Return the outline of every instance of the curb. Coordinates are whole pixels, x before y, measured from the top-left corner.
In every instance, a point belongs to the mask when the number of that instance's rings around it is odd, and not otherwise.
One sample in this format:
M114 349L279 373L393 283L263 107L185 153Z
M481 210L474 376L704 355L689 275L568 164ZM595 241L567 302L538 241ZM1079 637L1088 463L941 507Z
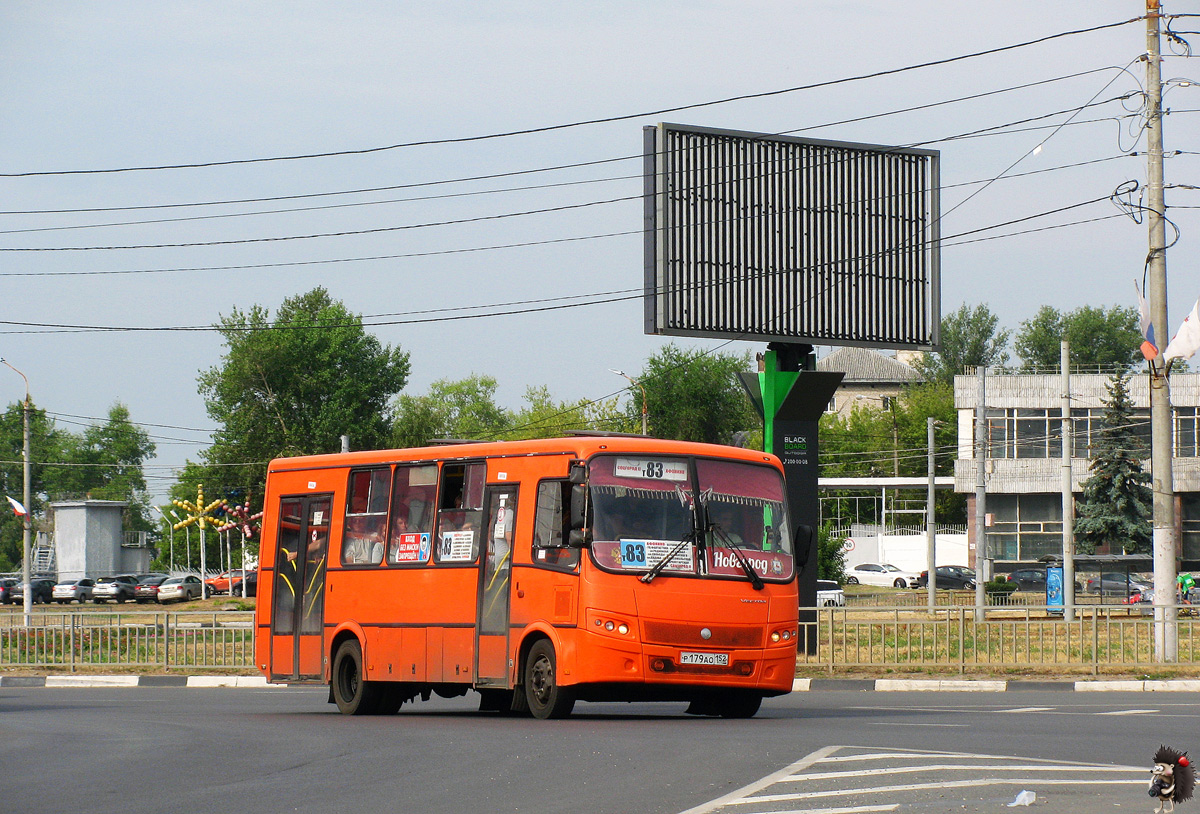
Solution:
M940 679L910 679L805 678L794 680L792 690L798 692L840 691L845 692L1002 692L1037 691L1096 692L1200 692L1200 679L1156 680L1092 680L1070 681L1046 680ZM229 688L287 689L289 685L268 683L264 676L162 675L51 675L47 676L0 676L0 688L127 688L142 687L202 689Z
M961 692L1067 691L1082 692L1200 692L1200 680L1192 679L1166 680L1085 680L1077 681L1031 680L939 679L855 679L813 678L793 680L793 691L910 692L914 691Z

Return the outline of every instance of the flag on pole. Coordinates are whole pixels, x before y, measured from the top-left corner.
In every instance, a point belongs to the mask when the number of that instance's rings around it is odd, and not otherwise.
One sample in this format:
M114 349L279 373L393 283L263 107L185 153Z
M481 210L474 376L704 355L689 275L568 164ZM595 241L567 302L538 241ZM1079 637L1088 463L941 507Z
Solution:
M20 502L9 496L5 496L11 505L16 516L22 517L26 516L27 512L24 506Z
M1200 348L1200 300L1198 300L1184 321L1180 328L1163 353L1164 364L1175 358L1190 359Z
M1139 324L1144 340L1140 347L1141 352L1147 361L1152 361L1159 356L1159 351L1155 342L1154 327L1150 316L1148 304L1135 280L1135 289L1138 295L1139 309Z

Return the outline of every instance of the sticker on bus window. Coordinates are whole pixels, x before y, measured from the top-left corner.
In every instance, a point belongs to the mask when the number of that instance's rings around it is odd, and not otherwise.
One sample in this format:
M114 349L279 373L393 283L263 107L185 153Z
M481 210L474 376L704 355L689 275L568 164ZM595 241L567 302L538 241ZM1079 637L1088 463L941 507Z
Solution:
M427 561L431 546L430 533L405 533L398 536L394 558L395 563L422 563Z
M629 458L617 458L614 462L614 468L613 473L615 477L687 482L689 477L686 461L672 460Z
M473 560L474 538L475 531L468 529L442 532L439 547L439 559L443 562L468 562Z
M625 568L649 568L654 566L679 545L678 541L646 540L632 540L624 539L618 542L621 566ZM690 543L680 548L663 567L662 571L690 572L694 571L693 547Z

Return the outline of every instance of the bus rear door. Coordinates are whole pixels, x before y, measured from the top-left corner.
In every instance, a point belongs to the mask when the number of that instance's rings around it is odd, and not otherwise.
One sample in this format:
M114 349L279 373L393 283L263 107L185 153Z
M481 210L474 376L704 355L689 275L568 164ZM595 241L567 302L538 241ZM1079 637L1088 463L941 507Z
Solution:
M511 561L517 506L517 486L488 486L486 493L485 516L484 555L480 570L481 584L479 594L476 653L477 657L476 680L479 685L507 686L508 669Z
M271 680L323 679L324 594L332 502L330 494L280 498L278 546L275 556L275 581L272 595Z

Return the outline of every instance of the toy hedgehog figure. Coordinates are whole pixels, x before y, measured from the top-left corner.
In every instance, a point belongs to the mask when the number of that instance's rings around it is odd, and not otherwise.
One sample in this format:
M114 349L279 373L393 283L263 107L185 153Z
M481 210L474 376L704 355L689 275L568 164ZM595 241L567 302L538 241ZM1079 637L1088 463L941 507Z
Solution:
M1186 753L1161 745L1153 757L1154 764L1149 792L1149 796L1157 798L1159 802L1154 814L1173 813L1174 803L1188 800L1193 796L1195 776Z

